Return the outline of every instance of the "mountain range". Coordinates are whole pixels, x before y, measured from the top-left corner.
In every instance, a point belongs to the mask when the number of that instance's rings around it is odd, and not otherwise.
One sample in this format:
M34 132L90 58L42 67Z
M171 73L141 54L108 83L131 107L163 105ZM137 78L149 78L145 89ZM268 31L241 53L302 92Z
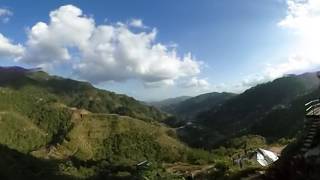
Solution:
M180 99L174 103L165 103L159 107L160 106L154 106L165 112L172 114L185 121L192 121L198 113L212 109L213 109L223 104L224 102L233 97L237 95L233 93L221 92L223 93L213 92L212 93L208 93L199 95L198 96L185 98L186 97L181 97L177 98ZM171 99L162 101L163 102L167 102L173 99Z
M151 106L146 106L133 98L108 91L98 89L87 83L50 75L38 69L27 69L19 67L0 67L0 144L1 168L5 173L0 172L1 179L102 179L107 177L114 179L125 177L132 179L138 177L134 165L145 160L152 161L156 167L157 162L189 161L187 157L194 151L178 140L174 130L160 124L168 116ZM16 166L21 172L13 176ZM117 172L125 174L118 176Z
M289 75L258 85L238 94L224 92L220 93L214 92L192 97L180 97L147 104L130 97L105 90L99 89L88 83L51 75L39 69L28 69L20 67L0 67L0 170L0 179L138 179L142 177L169 179L181 179L181 174L171 172L172 169L181 169L188 173L193 168L196 173L202 172L195 168L205 169L213 166L213 177L223 174L236 173L240 171L234 164L230 163L230 158L243 153L243 147L252 150L259 147L266 147L272 143L283 142L283 139L293 139L298 137L303 125L305 111L304 106L305 102L317 98L319 94L319 81L315 73L307 73L299 75ZM141 170L136 165L142 162L149 162L151 168ZM18 168L20 173L15 173Z
M209 109L197 113L196 117L192 117L193 121L193 125L180 130L183 137L190 144L197 147L212 147L217 145L229 138L246 134L256 134L261 135L272 141L285 137L290 138L294 137L303 125L304 113L304 105L307 101L318 97L318 93L319 81L315 73L307 73L299 75L291 75L284 77L253 87L238 95L234 95L230 98L222 102L219 106L215 106ZM197 141L191 137L198 137Z

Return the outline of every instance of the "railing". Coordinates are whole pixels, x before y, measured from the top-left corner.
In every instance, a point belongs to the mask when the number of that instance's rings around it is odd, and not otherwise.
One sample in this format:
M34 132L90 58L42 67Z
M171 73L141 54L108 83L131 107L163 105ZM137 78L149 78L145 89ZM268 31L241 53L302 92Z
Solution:
M306 115L309 116L320 116L320 114L318 114L316 113L316 109L320 107L320 99L315 99L317 100L313 100L305 104L306 110Z

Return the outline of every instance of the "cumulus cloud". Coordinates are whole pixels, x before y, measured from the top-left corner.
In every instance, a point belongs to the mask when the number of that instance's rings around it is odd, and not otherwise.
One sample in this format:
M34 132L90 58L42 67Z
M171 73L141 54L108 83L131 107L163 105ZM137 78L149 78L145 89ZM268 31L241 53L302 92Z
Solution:
M6 23L9 22L10 18L13 14L12 11L11 11L8 9L4 8L0 8L0 20L2 23Z
M129 23L130 26L138 28L146 28L146 26L144 25L142 20L140 19L132 19Z
M39 22L28 30L28 39L26 43L26 52L22 57L20 61L31 64L46 67L67 63L73 65L73 69L75 74L82 79L88 80L95 83L99 83L109 81L123 81L131 79L137 79L143 81L147 87L156 87L162 85L172 85L181 78L195 77L200 71L200 62L193 57L190 53L180 56L175 49L160 43L156 42L157 32L155 28L148 31L133 32L130 28L130 26L139 27L144 27L142 21L137 19L132 20L129 26L122 23L96 25L94 19L83 14L82 10L72 5L66 5L50 13L50 21L47 23L43 22Z
M165 82L171 81L181 77L197 75L200 71L198 61L193 60L190 54L182 57L177 56L176 52L159 43L154 43L157 32L154 30L148 33L144 32L136 34L132 32L124 26L116 27L103 25L97 28L89 42L87 48L82 49L83 56L85 60L75 66L75 68L80 76L93 81L101 82L110 80L121 81L133 78L136 79L140 79L147 83L164 81ZM95 68L95 72L91 70Z
M320 66L320 53L319 49L320 43L320 0L287 0L288 8L287 16L277 24L281 27L293 31L296 35L300 42L296 46L296 53L289 55L288 60L274 67L268 67L267 71L269 72L272 77L280 76L284 74L289 73L304 71L310 70Z
M269 79L272 79L280 77L286 74L303 73L301 72L319 70L320 64L320 60L315 57L311 57L307 54L292 54L286 61L275 66L271 66L267 67L265 72L269 77Z
M26 44L26 54L22 57L21 61L34 65L49 66L53 66L56 64L62 63L66 61L71 60L72 56L70 52L69 48L82 48L86 46L87 42L95 28L94 20L88 17L82 15L82 11L78 8L71 5L66 5L68 6L63 6L58 9L51 12L50 15L50 23L46 24L45 22L39 22L32 27L28 32L28 40Z
M289 56L281 62L276 63L267 65L263 71L258 75L251 75L245 78L241 82L234 86L235 91L239 91L244 90L257 84L272 80L278 78L287 74L297 73L301 73L307 71L312 71L319 70L320 66L320 53L319 49L320 45L320 0L287 0L287 14L278 24L278 26L289 32L293 32L294 36L297 40L297 44L295 44L295 52L287 55Z
M24 52L24 49L22 45L18 44L14 44L7 38L2 34L0 32L0 57L10 57L17 58L22 56Z
M200 79L196 77L192 77L192 78L188 80L181 83L180 86L184 88L194 88L204 90L208 90L210 86L210 85L206 79Z
M174 81L175 80L169 79L165 80L164 80L152 82L145 82L144 85L146 88L153 88L164 87L173 86L175 84Z

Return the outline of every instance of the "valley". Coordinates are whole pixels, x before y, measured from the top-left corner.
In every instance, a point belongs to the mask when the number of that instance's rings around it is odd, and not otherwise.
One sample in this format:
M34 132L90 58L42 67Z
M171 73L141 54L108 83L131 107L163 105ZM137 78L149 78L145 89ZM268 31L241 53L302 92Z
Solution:
M193 1L151 0L127 1L112 0L102 1L71 0L50 1L34 1L0 0L0 180L299 180L320 180L320 53L319 49L320 35L320 0L227 0L217 1L211 0Z
M49 75L43 71L12 67L0 68L0 108L1 156L5 156L0 167L7 170L6 178L20 178L11 175L14 171L13 166L23 166L19 175L36 179L104 179L137 179L141 178L158 179L179 179L190 176L195 178L216 179L233 179L250 173L265 170L252 157L257 148L264 148L280 154L284 147L295 141L303 124L304 102L318 96L317 82L311 74L287 77L249 89L242 94L215 93L186 98L179 102L162 104L159 110L154 107L144 105L129 97L98 89L86 83ZM146 160L151 165L140 171L135 165ZM245 159L240 166L234 161L238 158ZM264 99L266 95L280 98L270 99ZM282 87L275 92L272 88ZM287 129L280 132L276 128ZM183 113L189 109L193 109L188 113ZM310 81L315 83L310 87ZM261 94L261 99L255 98ZM9 162L12 166L5 166ZM289 117L291 123L288 127Z

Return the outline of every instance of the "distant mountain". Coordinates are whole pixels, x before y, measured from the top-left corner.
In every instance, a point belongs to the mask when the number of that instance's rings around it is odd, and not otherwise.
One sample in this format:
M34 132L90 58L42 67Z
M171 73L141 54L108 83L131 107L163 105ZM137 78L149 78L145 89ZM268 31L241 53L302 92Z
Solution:
M9 72L18 73L22 73L34 71L41 70L37 68L31 69L29 69L17 66L12 66L6 67L0 66L0 71L3 72Z
M209 110L201 112L197 117L197 123L192 127L186 128L181 130L180 134L183 134L183 139L187 140L191 144L197 146L204 146L211 147L218 144L231 137L238 136L242 134L249 134L253 133L263 135L269 139L275 139L283 137L295 136L302 123L304 114L304 103L318 95L316 92L319 86L319 81L315 73L307 73L300 75L292 75L280 78L268 83L261 84L247 90L243 93L228 100L220 106L213 107ZM197 137L196 139L192 137Z
M165 106L161 108L164 111L170 113L179 117L185 120L194 120L194 117L199 113L220 106L225 102L230 99L237 95L236 94L224 92L223 93L213 92L214 93L209 93L200 95L195 97L189 98L188 99L178 103L170 105L171 106Z
M147 104L158 108L160 109L172 106L188 99L192 97L190 96L179 96L181 97L170 98L159 101L157 101L147 102Z

